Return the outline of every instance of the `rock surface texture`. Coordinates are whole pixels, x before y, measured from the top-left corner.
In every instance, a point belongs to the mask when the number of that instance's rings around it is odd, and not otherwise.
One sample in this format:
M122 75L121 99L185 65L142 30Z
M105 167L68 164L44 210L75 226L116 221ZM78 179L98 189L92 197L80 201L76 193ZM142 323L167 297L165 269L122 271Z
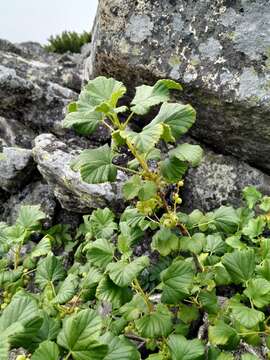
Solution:
M198 113L198 119L192 135L219 152L232 154L257 166L270 170L270 10L269 0L240 0L236 1L220 0L167 0L163 1L131 0L100 0L93 33L92 53L87 62L86 77L92 77L102 74L115 76L131 86L147 81L151 83L158 78L171 78L178 81L184 85L183 98L194 106Z
M119 181L115 183L93 184L88 184L82 181L79 173L73 171L70 166L71 162L74 158L75 153L72 152L65 143L60 141L52 134L42 134L35 139L35 146L33 150L34 157L40 172L43 176L54 188L54 194L64 208L71 211L85 213L94 208L109 206L113 206L124 202L121 193L121 187L122 183L127 177L122 173L118 174Z

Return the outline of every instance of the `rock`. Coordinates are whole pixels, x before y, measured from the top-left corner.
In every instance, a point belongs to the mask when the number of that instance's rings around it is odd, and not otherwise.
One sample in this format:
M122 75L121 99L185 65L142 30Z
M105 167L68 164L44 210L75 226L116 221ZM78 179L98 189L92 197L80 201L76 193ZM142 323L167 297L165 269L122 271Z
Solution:
M19 119L28 127L36 131L44 130L57 132L61 127L60 123L64 117L63 110L67 104L76 98L77 94L70 90L50 81L45 81L41 80L35 83L27 79L18 76L15 70L1 65L0 68L0 115L10 118Z
M230 156L218 155L206 149L204 158L201 164L196 168L191 168L188 173L185 179L185 184L183 194L183 204L184 208L190 211L197 208L205 211L209 211L222 205L230 205L237 206L241 205L241 197L242 191L245 186L254 185L257 189L265 194L270 194L270 176L269 176L245 163L238 160Z
M34 164L31 150L21 148L9 147L5 147L3 150L3 158L0 162L0 186L2 189L12 193L16 192L19 189L28 181L31 174L34 168Z
M16 360L19 355L27 357L28 353L28 352L21 347L20 348L14 349L12 349L9 353L9 355L8 360Z
M54 195L53 191L52 186L40 181L36 181L28 185L20 192L11 196L4 204L4 212L2 216L3 220L11 224L15 222L20 208L23 205L40 205L42 210L46 215L45 227L49 227L53 225L53 220L57 204Z
M98 75L108 75L124 81L130 88L145 82L152 83L159 78L172 78L183 84L185 89L183 99L189 102L197 109L198 121L192 132L196 138L223 153L230 153L261 168L270 169L270 19L269 0L249 1L232 1L224 0L216 1L170 0L166 1L100 0L98 12L92 34L92 49L86 65L85 76L93 78Z
M111 207L117 207L119 211L123 204L123 199L121 195L121 185L126 176L120 172L116 183L92 184L88 184L82 181L79 174L73 171L70 167L70 163L75 155L67 145L59 140L52 134L41 134L34 141L33 155L35 160L38 165L38 169L46 181L53 186L55 195L64 209L74 212L82 213L86 213L95 208L102 208L108 205Z
M43 80L53 82L65 87L67 87L74 91L79 92L81 88L82 81L83 61L83 55L69 53L61 55L53 53L48 53L40 44L31 42L14 45L10 43L8 46L1 46L1 38L0 40L0 63L4 66L16 70L17 75L32 81L38 81Z
M35 138L36 134L29 128L28 128L15 119L7 119L3 117L0 117L0 151L5 146L17 146L25 148L31 148L31 141Z

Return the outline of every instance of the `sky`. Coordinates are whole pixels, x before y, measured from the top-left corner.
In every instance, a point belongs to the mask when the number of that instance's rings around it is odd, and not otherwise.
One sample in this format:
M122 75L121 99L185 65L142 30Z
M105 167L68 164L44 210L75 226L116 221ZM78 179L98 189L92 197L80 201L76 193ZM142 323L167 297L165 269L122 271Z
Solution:
M0 38L6 39L13 42L36 41L45 44L50 35L55 35L65 30L81 32L91 30L97 8L98 0L0 0Z

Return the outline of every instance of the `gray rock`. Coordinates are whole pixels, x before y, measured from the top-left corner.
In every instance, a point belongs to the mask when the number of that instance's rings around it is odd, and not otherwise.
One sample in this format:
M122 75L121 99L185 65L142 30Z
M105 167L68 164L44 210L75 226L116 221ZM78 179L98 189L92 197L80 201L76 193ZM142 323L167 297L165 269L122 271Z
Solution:
M25 355L27 358L28 352L22 348L18 348L16 349L12 349L9 353L9 355L8 360L16 360L16 358L20 355Z
M28 128L18 121L14 119L7 119L3 117L0 117L0 151L5 146L19 146L25 148L31 148L31 141L35 138L36 134L29 128Z
M40 44L32 42L24 43L15 45L10 43L6 44L7 42L0 39L0 63L4 66L15 70L18 76L34 81L44 80L56 83L62 86L70 88L72 90L79 92L81 87L83 66L83 56L79 54L67 54L61 55L53 53L48 53Z
M205 150L205 156L201 164L196 168L191 168L188 173L185 179L185 184L183 194L183 204L184 208L190 211L197 208L206 211L212 210L222 205L226 205L241 206L242 191L244 187L252 185L257 187L257 189L265 194L270 194L270 176L269 176L245 163L238 160L230 156L218 155L209 150Z
M44 225L48 227L52 225L57 203L56 203L53 191L52 186L49 185L40 181L36 181L28 185L20 192L11 196L4 204L4 211L2 215L2 219L8 223L13 224L16 220L19 210L22 205L40 205L42 210L46 215L46 221Z
M79 174L75 172L70 168L70 164L74 156L74 152L64 143L60 141L52 134L41 134L34 141L33 155L35 160L38 165L38 169L46 181L53 186L55 195L64 209L74 212L85 213L94 208L104 207L108 205L112 206L117 206L119 211L123 202L121 192L121 186L123 181L126 177L123 173L119 173L118 180L116 183L92 184L88 184L82 181Z
M21 148L9 147L5 147L3 150L3 158L0 162L0 187L5 190L12 193L16 192L19 189L28 181L31 174L34 168L34 163L31 150Z
M189 102L197 109L198 121L192 132L194 137L223 153L230 153L261 168L270 169L270 11L269 0L247 1L208 0L204 1L182 0L154 1L112 0L100 0L99 7L92 35L92 51L86 63L85 74L86 79L101 75L113 76L123 81L131 88L144 82L152 83L159 78L172 78L184 84L183 99Z
M64 117L63 110L69 102L77 98L77 94L71 90L53 82L40 80L38 83L18 76L14 69L1 66L0 69L0 115L10 118L20 119L25 125L37 131L45 130L46 131L53 131L57 132L61 127L60 123Z

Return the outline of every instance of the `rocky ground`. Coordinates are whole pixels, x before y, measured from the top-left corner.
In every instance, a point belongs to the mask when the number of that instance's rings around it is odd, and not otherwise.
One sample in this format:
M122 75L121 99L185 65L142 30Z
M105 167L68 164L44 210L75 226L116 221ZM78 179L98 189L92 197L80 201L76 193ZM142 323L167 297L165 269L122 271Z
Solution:
M73 131L65 130L60 126L64 116L66 105L77 97L83 83L85 60L89 56L90 46L85 46L80 54L48 54L38 43L13 44L5 40L0 40L0 149L4 155L4 160L0 160L0 219L9 222L13 221L21 204L40 204L47 215L47 225L49 226L59 221L71 223L75 226L80 220L80 214L87 213L94 208L111 205L117 209L122 204L121 185L126 175L120 173L116 184L89 185L81 182L79 175L71 170L69 166L70 161L82 148L93 147L106 143L110 138L106 129L100 127L96 133L88 138L78 136ZM187 177L184 195L184 209L199 208L205 210L210 210L222 204L230 203L239 205L241 189L246 185L257 185L265 194L270 192L270 177L259 170L238 159L216 153L205 147L205 158L199 167L190 171Z

